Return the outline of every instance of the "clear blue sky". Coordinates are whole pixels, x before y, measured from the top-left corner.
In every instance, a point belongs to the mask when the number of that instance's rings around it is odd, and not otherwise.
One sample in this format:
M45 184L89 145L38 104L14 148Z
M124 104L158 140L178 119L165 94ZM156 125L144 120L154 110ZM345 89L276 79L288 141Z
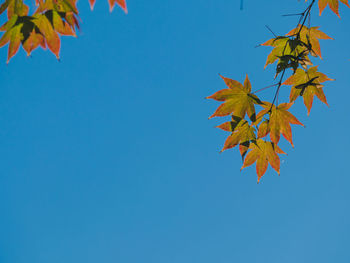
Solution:
M219 153L227 134L213 127L226 119L207 120L219 104L203 98L225 87L217 73L242 81L248 72L255 90L272 84L273 68L263 70L268 48L254 48L272 35L263 25L268 24L277 34L287 33L296 23L296 17L280 17L281 14L298 13L306 4L295 0L245 1L244 11L239 11L240 0L144 1L128 0L129 14L125 15L117 7L111 15L106 1L98 0L94 11L90 12L87 0L79 2L82 20L82 31L77 39L66 37L62 40L61 63L51 53L37 50L29 59L22 50L5 66L7 49L0 49L1 94L0 99L0 263L96 263L204 263L261 262L276 263L327 262L350 263L350 229L349 116L350 10L341 5L341 21L327 9L322 18L315 9L311 21L337 40L322 42L324 61L320 61L320 70L338 81L326 85L325 89L330 109L316 99L309 118L300 100L291 110L307 127L293 127L294 150L283 138L281 146L289 155L283 158L280 177L270 168L258 186L254 166L240 172L241 160L237 150ZM261 93L264 99L271 100L274 91L268 90Z

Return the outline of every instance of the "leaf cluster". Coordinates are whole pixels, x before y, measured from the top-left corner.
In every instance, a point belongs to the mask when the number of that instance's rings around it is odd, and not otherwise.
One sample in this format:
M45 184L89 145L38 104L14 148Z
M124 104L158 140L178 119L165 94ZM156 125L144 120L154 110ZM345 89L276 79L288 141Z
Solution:
M275 64L275 75L274 79L279 78L275 84L253 92L247 75L243 85L237 81L221 76L228 88L219 91L208 97L222 103L210 118L231 115L231 121L222 124L217 127L231 133L225 141L222 151L239 146L240 153L243 161L242 169L256 163L256 171L258 178L258 183L267 170L269 164L280 175L280 161L279 154L285 154L278 145L281 135L294 147L292 136L292 125L304 125L289 111L294 103L300 96L303 100L309 116L313 104L314 96L328 106L327 100L323 90L324 82L332 80L319 71L312 58L322 58L319 40L333 39L316 27L310 27L310 12L317 0L311 0L306 10L299 14L299 20L296 27L282 36L276 36L260 45L273 47L268 56L264 67ZM320 16L328 4L332 11L339 16L339 0L319 0L318 1ZM272 102L265 101L257 96L257 92L275 86L275 93ZM279 104L279 92L282 86L290 88L289 100ZM340 0L349 7L348 0ZM260 109L256 115L256 106ZM288 79L283 79L289 74ZM308 20L309 26L305 25Z
M78 0L35 0L35 10L29 15L29 6L25 4L23 0L5 0L0 6L0 13L4 18L7 13L7 20L0 28L3 33L0 39L0 48L8 44L8 56L7 63L16 54L21 45L29 57L32 51L40 47L44 49L49 49L59 59L60 45L60 36L76 36L76 30L79 29L79 14L76 4ZM110 11L116 3L127 13L126 0L109 0ZM89 0L92 9L96 0Z

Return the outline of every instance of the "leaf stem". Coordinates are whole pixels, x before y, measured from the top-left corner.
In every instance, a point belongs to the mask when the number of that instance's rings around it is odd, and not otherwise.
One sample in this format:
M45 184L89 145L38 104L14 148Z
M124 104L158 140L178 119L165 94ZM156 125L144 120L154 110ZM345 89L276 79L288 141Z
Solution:
M307 20L307 19L310 15L311 10L316 1L317 0L312 0L312 1L307 8L303 12L299 14L300 16L298 23L296 28L300 27L297 33L297 34L294 35L296 39L300 39L300 35L301 31ZM283 69L279 82L278 82L276 91L268 113L271 113L272 111L273 106L275 103L276 101L276 108L278 105L278 95L283 82L284 74L285 76L286 69ZM283 55L288 43L288 41L287 41L283 50Z

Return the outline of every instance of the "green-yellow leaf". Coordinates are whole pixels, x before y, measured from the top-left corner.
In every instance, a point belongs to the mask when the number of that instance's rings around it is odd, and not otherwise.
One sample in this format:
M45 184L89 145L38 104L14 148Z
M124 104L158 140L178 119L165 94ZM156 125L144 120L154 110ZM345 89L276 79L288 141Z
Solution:
M266 131L260 133L261 137L267 136L266 132L270 134L271 141L276 144L278 144L280 137L281 133L291 144L293 147L292 133L290 124L294 124L303 125L297 118L288 111L293 104L294 103L283 103L277 106L277 107L268 102L264 102L264 109L257 114L257 120L260 120L265 114L269 114L270 117L267 125Z
M262 140L263 139L258 139L254 145L254 143L250 144L249 151L244 160L243 164L242 169L251 165L256 162L256 170L258 177L258 183L261 178L265 173L268 167L269 162L271 166L280 175L280 160L278 154L285 154L278 146L278 145L271 142Z
M33 23L37 26L45 38L46 43L49 49L55 54L58 59L59 57L60 43L60 39L58 35L47 18L44 14L37 14L35 15L34 16Z
M244 146L249 146L250 142L256 140L255 130L252 126L251 127L247 121L241 118L236 116L232 116L232 120L233 121L224 123L218 126L218 128L220 128L226 131L232 132L232 133L226 140L223 148L222 151L232 148L238 145L238 144L241 146L240 149L242 156L247 152L243 150Z
M261 104L261 102L257 96L251 93L251 84L247 75L243 85L237 81L227 78L221 76L224 81L228 87L228 89L223 89L206 98L213 99L219 101L224 101L210 118L222 116L226 116L230 114L237 116L243 119L247 113L251 121L255 121L256 117L254 104Z
M328 105L326 97L323 91L323 87L322 82L334 80L329 78L324 74L318 71L318 67L316 66L311 68L306 71L302 69L298 69L295 74L288 78L283 84L292 86L290 96L290 102L294 102L298 96L302 96L304 100L304 103L308 111L309 116L313 103L313 99L315 95L324 103Z
M319 39L333 39L318 29L320 27L313 27L307 28L309 27L303 26L300 31L300 24L298 27L290 31L287 35L290 36L294 35L300 32L300 37L301 41L307 44L310 44L312 52L310 53L314 56L318 56L322 59L320 46Z

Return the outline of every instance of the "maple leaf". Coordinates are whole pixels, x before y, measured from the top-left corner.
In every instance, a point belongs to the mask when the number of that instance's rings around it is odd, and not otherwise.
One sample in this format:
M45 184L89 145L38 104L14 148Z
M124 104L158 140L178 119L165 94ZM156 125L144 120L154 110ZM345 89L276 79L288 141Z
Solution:
M37 7L33 15L28 15L29 7L24 4L23 0L5 0L0 6L0 14L7 10L8 20L4 25L0 27L0 31L5 31L0 40L0 48L9 43L7 63L17 52L21 44L29 56L32 51L40 46L44 49L48 48L53 53L59 58L60 44L60 35L76 36L76 29L79 29L78 16L78 10L76 6L77 0L34 0ZM109 0L110 10L112 10L115 4L121 7L127 14L126 0ZM95 0L89 1L93 5Z
M281 71L291 67L295 71L299 65L305 67L312 64L307 55L308 55L309 51L305 44L301 40L297 39L290 38L289 36L280 36L269 40L262 44L262 46L272 46L273 49L267 58L264 68L278 60L276 74L275 78Z
M219 101L224 101L210 118L221 116L226 116L232 114L239 117L243 119L245 117L246 113L252 121L255 121L256 117L254 104L260 104L262 103L259 98L255 95L251 93L251 84L247 75L243 85L237 81L224 77L220 75L225 82L229 89L223 89L206 98L213 99Z
M50 10L54 10L58 12L65 12L63 13L73 12L74 14L78 14L78 10L76 6L76 0L39 0L38 3L38 9L36 10L34 14L43 13L46 11Z
M244 160L241 170L251 165L256 162L256 170L258 177L258 183L261 178L265 173L268 167L269 162L271 166L279 175L280 173L280 160L278 154L285 154L278 146L278 145L271 142L262 140L263 139L259 139L254 143L250 144L249 151Z
M2 47L8 43L9 43L7 64L11 58L12 57L16 54L20 46L23 35L21 34L21 30L23 26L23 23L17 23L18 17L17 15L13 15L10 20L3 25L0 29L2 31L6 31L2 36L0 39L0 47Z
M306 71L302 69L298 69L295 74L288 78L282 85L292 85L290 96L290 102L294 102L298 96L302 96L309 115L312 107L314 96L315 95L324 103L328 106L327 100L325 95L323 91L323 87L322 83L326 81L330 81L334 80L329 78L324 74L318 71L318 67L316 66L311 68Z
M25 39L23 40L22 41L22 46L27 53L27 56L29 56L34 49L36 49L39 45L44 49L46 49L46 44L44 36L35 28L33 28L32 31L28 32L28 36L23 38Z
M298 27L290 31L287 35L290 36L297 35L299 32L301 41L307 45L310 45L311 54L314 56L318 56L322 59L320 46L319 39L333 39L318 29L319 27L310 27L303 26L301 29L301 25L298 25Z
M257 118L257 122L261 121L261 119L264 115L269 114L269 120L262 125L267 125L267 127L259 133L260 137L263 137L270 133L270 138L273 143L278 144L280 137L280 133L284 136L286 140L290 142L293 147L294 147L292 139L292 133L290 124L295 124L304 126L297 118L288 111L293 104L294 103L283 103L277 106L277 107L268 102L264 102L263 107L264 109L258 113Z
M110 7L110 11L112 11L114 7L115 3L117 3L124 11L125 13L129 12L127 10L126 1L124 0L108 0Z
M75 0L46 0L44 3L42 0L38 1L39 5L33 16L27 16L28 9L18 0L6 0L9 1L8 10L9 17L11 17L0 29L0 31L5 31L0 40L0 48L9 42L8 57L7 64L14 54L15 55L21 43L28 56L35 49L40 46L45 50L47 46L59 59L60 39L58 34L65 35L75 36L75 28L80 28L76 17L77 11L75 3ZM13 2L14 8L10 9Z
M36 10L34 14L43 14L47 17L54 29L56 31L62 35L76 36L75 32L75 28L79 29L79 25L77 17L78 13L75 0L48 0L44 1L40 0L38 9Z
M240 151L243 159L249 147L251 141L255 141L256 139L255 131L254 127L250 126L248 122L245 120L237 116L232 116L232 121L228 122L226 122L218 126L217 127L221 129L232 133L226 140L224 144L223 149L220 151L222 152L228 149L230 149L238 145L239 143L240 147Z
M49 10L49 11L45 13L49 20L55 30L56 31L62 35L72 36L76 36L75 31L75 27L77 24L74 20L72 25L69 21L64 19L68 16L67 15L66 13L58 12L53 10Z
M48 19L45 15L46 14L36 14L32 17L35 18L32 20L35 25L40 31L44 37L47 45L51 52L55 54L58 59L59 59L60 41L60 39L57 33Z
M22 0L9 0L8 3L7 11L8 19L9 19L14 15L22 16L26 16L28 14L29 8L28 6L24 4Z
M126 2L125 0L108 0L109 5L110 7L110 11L112 11L115 5L116 4L121 7L124 11L126 13L128 13ZM91 9L91 11L94 7L96 0L89 0L90 5Z
M45 46L45 42L43 36L37 33L37 29L32 21L30 21L34 18L28 16L22 17L16 16L18 15L13 15L10 20L3 25L0 29L0 31L6 31L2 36L0 40L0 47L4 46L5 44L9 43L8 55L7 64L11 58L18 50L21 43L22 43L23 47L27 52L28 56L33 49L34 49L39 45Z
M10 0L5 0L5 2L3 2L0 6L0 14L1 14L7 9L10 2Z
M266 136L267 136L270 131L269 122L269 120L265 120L259 125L258 132L258 138L262 138Z
M319 11L319 15L322 15L322 13L326 7L328 4L330 8L338 17L340 17L339 12L339 0L320 0L318 1ZM350 7L348 0L340 0L340 2L341 2L349 7Z

